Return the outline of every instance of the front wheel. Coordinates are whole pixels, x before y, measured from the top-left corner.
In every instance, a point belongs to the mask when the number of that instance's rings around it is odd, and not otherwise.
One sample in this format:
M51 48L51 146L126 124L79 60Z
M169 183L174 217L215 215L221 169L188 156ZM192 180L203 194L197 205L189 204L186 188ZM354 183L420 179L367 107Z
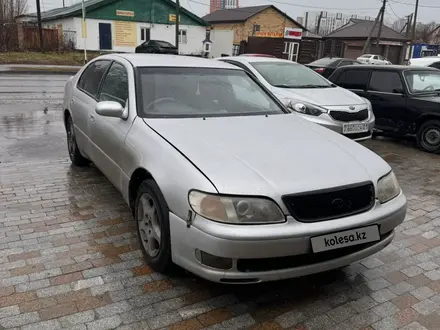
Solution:
M138 190L135 206L135 218L137 223L138 233L142 249L148 264L153 269L158 272L164 272L170 269L172 265L171 256L171 243L169 217L169 210L165 200L158 186L154 180L149 179L142 182Z
M430 120L423 123L420 127L416 135L418 147L424 151L432 153L440 153L440 120Z
M66 123L67 137L67 141L69 156L71 160L74 165L82 167L82 166L86 166L89 164L89 160L82 156L79 150L76 140L73 121L70 115L67 119Z

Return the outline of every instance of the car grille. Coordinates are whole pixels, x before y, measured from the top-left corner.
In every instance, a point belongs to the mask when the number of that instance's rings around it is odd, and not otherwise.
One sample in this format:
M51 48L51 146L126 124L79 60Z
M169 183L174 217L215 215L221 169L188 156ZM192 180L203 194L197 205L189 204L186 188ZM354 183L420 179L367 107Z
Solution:
M313 222L324 221L348 216L364 212L373 207L375 199L374 186L371 182L352 186L340 187L336 189L332 189L292 195L285 195L282 197L283 201L293 217L299 221L304 222Z
M368 119L368 109L364 109L357 112L334 111L330 111L330 116L335 120L344 122L359 121L363 121L367 119Z

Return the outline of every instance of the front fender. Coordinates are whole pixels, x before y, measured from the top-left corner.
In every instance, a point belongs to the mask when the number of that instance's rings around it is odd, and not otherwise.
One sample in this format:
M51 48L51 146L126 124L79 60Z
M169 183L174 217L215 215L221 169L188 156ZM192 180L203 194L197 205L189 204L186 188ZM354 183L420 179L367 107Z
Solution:
M173 213L181 218L186 218L189 208L187 197L189 190L196 189L213 193L217 193L215 186L211 183L207 177L171 144L146 124L142 118L136 117L136 118L127 136L125 143L124 154L122 158L122 167L127 179L123 182L124 195L128 200L129 192L129 182L135 170L139 168L143 168L151 174L161 190L170 209Z

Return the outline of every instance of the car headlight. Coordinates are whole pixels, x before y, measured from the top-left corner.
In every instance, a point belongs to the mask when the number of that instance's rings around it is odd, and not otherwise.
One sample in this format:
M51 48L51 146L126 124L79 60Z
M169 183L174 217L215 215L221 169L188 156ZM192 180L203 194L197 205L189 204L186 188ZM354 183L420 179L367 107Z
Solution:
M322 114L322 113L326 113L329 111L326 109L309 103L294 101L289 101L286 106L290 109L296 112L300 113L314 116L318 116Z
M379 178L378 185L378 198L380 203L385 203L391 200L399 195L401 191L399 184L395 175L394 172L391 172L380 179Z
M188 194L189 203L193 211L203 217L215 221L232 224L258 224L281 223L286 221L285 216L276 203L269 199L258 197L249 197L231 196L211 194L193 190Z
M372 106L371 102L367 99L363 97L360 98L363 99L363 100L367 105L368 110L372 111Z

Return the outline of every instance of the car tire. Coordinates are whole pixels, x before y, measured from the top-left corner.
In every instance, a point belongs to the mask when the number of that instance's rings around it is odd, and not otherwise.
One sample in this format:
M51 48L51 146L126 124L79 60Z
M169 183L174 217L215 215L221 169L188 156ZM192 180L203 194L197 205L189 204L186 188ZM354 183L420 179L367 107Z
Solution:
M440 153L440 120L428 120L421 125L418 131L416 136L418 147L422 150L431 153Z
M73 121L71 116L68 116L66 121L67 141L68 150L71 161L75 166L77 166L81 167L89 165L90 161L81 155L80 151L77 144L74 128Z
M151 179L149 179L142 182L138 190L135 205L135 218L137 225L139 239L141 248L149 266L154 270L161 273L169 271L172 267L171 250L171 243L169 217L169 209L164 197L155 181Z

